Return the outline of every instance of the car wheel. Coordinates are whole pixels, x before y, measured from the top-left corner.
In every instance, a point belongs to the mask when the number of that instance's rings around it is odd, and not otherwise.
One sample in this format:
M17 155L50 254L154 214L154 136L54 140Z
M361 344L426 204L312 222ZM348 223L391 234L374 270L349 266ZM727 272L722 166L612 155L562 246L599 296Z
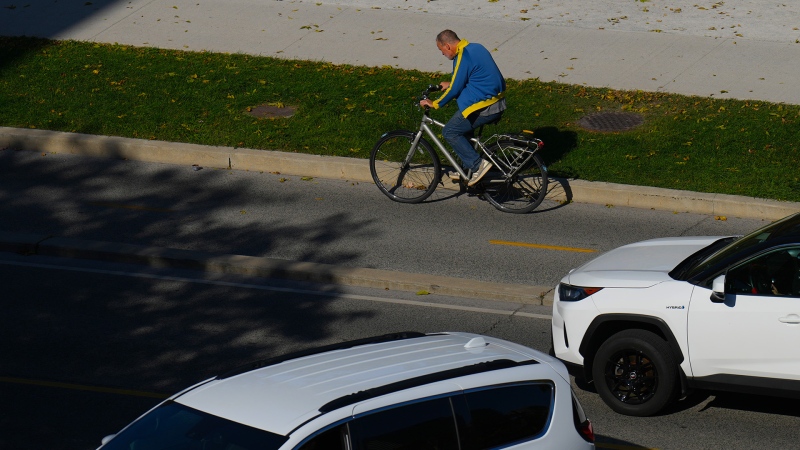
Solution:
M626 330L613 335L601 345L596 354L592 367L592 373L596 390L603 400L615 411L622 414L634 416L647 416L657 413L675 398L678 374L675 360L666 342L658 336L645 330Z

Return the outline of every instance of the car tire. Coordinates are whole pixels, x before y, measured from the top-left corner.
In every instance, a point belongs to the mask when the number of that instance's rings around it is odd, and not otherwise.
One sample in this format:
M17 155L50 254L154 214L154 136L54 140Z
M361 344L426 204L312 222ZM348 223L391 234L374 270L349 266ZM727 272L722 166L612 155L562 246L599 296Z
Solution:
M649 416L658 412L675 399L678 383L678 371L675 359L667 343L660 337L648 331L642 330L627 330L611 335L598 349L592 365L592 374L596 390L606 404L619 413L632 416Z

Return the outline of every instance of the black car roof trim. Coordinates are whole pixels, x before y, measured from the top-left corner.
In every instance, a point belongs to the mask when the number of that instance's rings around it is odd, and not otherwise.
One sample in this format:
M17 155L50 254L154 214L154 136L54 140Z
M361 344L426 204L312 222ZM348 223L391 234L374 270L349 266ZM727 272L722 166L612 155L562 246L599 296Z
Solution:
M434 373L428 374L349 394L329 402L319 408L320 413L326 413L348 405L400 391L437 382L469 375L539 363L535 360L527 360L519 362L507 359L498 359Z

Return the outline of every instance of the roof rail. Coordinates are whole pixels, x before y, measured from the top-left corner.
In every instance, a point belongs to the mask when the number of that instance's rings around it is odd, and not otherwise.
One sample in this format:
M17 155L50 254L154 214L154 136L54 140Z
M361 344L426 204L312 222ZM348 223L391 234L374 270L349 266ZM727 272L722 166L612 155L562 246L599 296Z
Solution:
M312 348L289 353L275 357L257 361L240 366L225 373L217 377L217 379L226 379L244 373L261 368L266 367L290 360L311 355L324 353L330 351L346 349L362 345L373 344L408 339L417 338L426 336L426 334L412 331L393 333L332 344L325 346Z
M321 406L319 410L322 414L369 399L415 387L468 375L539 363L535 360L529 360L518 362L507 359L494 360L420 376L357 392L340 397Z

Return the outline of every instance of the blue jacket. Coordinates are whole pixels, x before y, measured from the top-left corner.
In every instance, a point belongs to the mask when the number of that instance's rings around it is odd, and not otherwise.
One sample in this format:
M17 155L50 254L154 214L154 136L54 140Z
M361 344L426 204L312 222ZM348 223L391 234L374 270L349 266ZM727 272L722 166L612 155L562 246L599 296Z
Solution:
M453 61L453 71L450 85L438 99L433 102L433 106L437 109L455 98L464 118L474 112L489 106L503 98L506 86L504 78L488 50L480 44L474 43L470 44L465 40L461 40L457 47L457 53Z

